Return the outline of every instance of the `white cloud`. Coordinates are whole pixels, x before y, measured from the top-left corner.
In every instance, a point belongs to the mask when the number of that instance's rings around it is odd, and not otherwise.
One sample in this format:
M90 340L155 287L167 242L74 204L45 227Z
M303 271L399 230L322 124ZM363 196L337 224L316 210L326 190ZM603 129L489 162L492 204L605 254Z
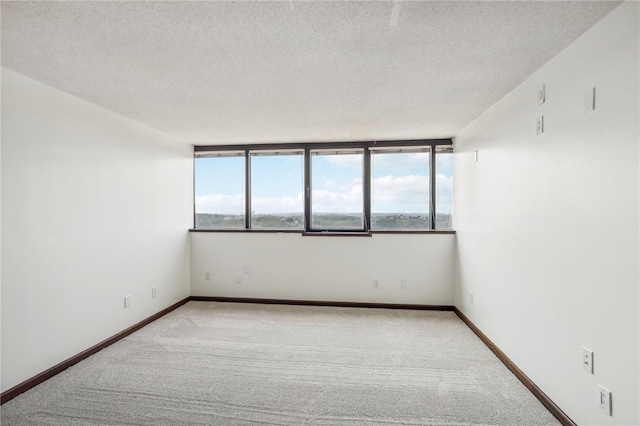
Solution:
M428 205L429 193L429 177L424 175L416 175L398 176L388 175L377 178L372 181L372 205L373 211L386 212L421 212L426 211Z
M361 193L357 194L322 190L314 190L312 195L313 205L313 211L317 213L331 213L362 212L363 200Z
M295 196L269 196L255 197L252 199L251 206L252 211L258 214L285 213L300 213L304 211L304 204L302 191Z
M326 181L324 186L330 190L324 190L316 189L312 191L313 212L335 213L356 212L361 212L363 207L362 178L357 178L352 181L342 185L335 182L331 181L329 186Z
M363 161L363 154L343 154L341 155L328 155L322 156L326 161L328 163L332 165L337 167L348 168L358 168L362 167Z
M453 167L453 154L440 154L436 156L436 170L438 170L444 168L449 168Z
M403 176L385 175L372 180L372 207L374 212L417 213L426 211L428 203L429 191L429 178L425 175L411 175ZM363 196L362 191L362 179L358 178L345 184L339 184L334 181L329 185L325 181L326 189L317 189L313 191L313 207L315 212L331 212L335 213L358 212L362 211ZM230 195L215 194L196 197L196 213L242 214L244 210L244 198L242 194ZM272 196L254 197L252 201L252 210L259 214L274 213L294 213L303 211L303 193L299 191L296 195L288 196ZM436 199L439 211L445 212L449 210L452 201L453 177L437 174Z
M377 178L372 181L372 212L414 213L426 212L428 208L429 196L429 177L424 175L417 175L397 176L390 175ZM453 178L439 173L436 177L436 197L437 211L444 212L451 211L453 184Z
M440 174L436 177L437 184L436 187L436 199L437 207L436 211L439 212L446 213L451 211L452 198L453 192L453 177Z
M232 215L244 214L244 196L239 194L235 195L229 195L215 194L196 197L196 213L234 214ZM253 211L259 214L278 213L298 213L303 211L303 194L301 192L294 196L273 196L253 197L251 206Z
M333 180L332 180L328 179L330 180L325 180L323 183L324 187L329 188L337 188L338 186L338 184Z
M372 154L372 166L374 170L379 169L398 169L419 168L424 168L428 171L429 163L429 153L389 153L385 155L384 153L376 154Z
M244 196L241 194L230 195L220 194L211 194L209 195L197 196L195 200L196 208L196 213L208 213L229 214L233 214L235 215L244 213Z

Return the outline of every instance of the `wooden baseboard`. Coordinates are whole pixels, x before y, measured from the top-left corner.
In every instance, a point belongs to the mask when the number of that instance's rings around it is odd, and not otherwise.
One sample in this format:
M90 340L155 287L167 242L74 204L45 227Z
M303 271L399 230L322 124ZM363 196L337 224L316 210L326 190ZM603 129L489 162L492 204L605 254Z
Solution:
M454 311L458 316L486 345L503 363L532 393L552 414L563 426L577 426L543 391L512 362L477 326L456 307L454 307Z
M271 304L297 305L308 306L350 307L365 308L397 309L420 310L450 311L454 311L454 306L446 305L399 304L379 303L357 302L323 301L303 300L279 299L253 298L219 297L216 296L191 296L191 300L196 301L200 301L236 303Z
M92 355L107 347L156 320L186 303L191 299L188 297L168 307L115 335L64 361L19 384L12 388L4 392L0 396L0 405L14 398L20 394L32 388Z

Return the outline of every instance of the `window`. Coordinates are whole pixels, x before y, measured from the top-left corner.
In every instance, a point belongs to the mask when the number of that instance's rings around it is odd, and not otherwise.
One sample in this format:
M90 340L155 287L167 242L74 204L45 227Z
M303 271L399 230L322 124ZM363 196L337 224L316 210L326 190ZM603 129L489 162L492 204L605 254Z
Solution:
M393 231L408 232L452 229L452 159L451 139L435 140L324 143L306 143L250 145L195 146L195 228L224 230L303 231L307 233L367 233L371 231Z
M195 227L208 229L245 228L245 166L244 153L232 152L196 157L194 166L195 194Z
M251 229L304 229L304 198L303 194L304 182L303 166L304 160L304 151L298 150L296 151L283 151L251 152Z
M350 151L320 150L311 152L311 230L364 230L363 163L363 150Z
M438 147L437 151L437 157L436 168L437 172L436 177L436 198L435 202L436 208L436 229L452 229L453 183L453 155L451 147Z
M430 214L429 201L430 157L429 148L412 149L377 150L372 150L371 159L372 180L371 185L371 230L424 230L430 228Z

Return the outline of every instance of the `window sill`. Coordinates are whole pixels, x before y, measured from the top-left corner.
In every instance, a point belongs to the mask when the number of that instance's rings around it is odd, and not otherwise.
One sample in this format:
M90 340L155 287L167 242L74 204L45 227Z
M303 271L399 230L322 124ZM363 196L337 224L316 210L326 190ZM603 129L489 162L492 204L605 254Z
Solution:
M191 232L218 233L298 233L305 232L299 229L210 229L196 228L192 228L188 230Z
M384 235L389 234L455 234L456 230L375 230L367 232L358 231L350 232L342 232L322 231L308 232L299 230L281 229L205 229L193 228L188 230L190 232L217 233L295 233L300 234L303 236L323 236L327 237L334 236L365 237L370 237L376 234Z
M457 231L449 229L450 230L376 230L370 232L373 234L455 234Z
M313 231L311 232L302 232L301 236L322 236L327 237L336 236L343 237L341 236L354 237L370 237L373 235L369 232L359 231L348 232L350 231Z

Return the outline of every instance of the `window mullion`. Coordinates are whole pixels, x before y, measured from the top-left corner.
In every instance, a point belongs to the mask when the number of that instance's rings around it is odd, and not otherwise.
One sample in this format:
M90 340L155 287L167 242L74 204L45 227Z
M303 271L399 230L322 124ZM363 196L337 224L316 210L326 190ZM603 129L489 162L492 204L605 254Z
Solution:
M192 179L193 186L192 184L193 210L193 227L194 229L198 227L197 224L197 197L196 199L197 183L196 178L197 164L196 157L194 157L192 165L193 174Z
M304 190L303 188L304 205L305 231L310 233L311 229L311 151L308 146L304 151Z
M430 192L429 196L430 216L430 229L435 231L436 225L436 210L435 206L436 194L436 187L435 189L436 181L436 146L431 144L430 155L430 169L429 188Z
M251 229L251 158L249 150L245 150L245 229Z

